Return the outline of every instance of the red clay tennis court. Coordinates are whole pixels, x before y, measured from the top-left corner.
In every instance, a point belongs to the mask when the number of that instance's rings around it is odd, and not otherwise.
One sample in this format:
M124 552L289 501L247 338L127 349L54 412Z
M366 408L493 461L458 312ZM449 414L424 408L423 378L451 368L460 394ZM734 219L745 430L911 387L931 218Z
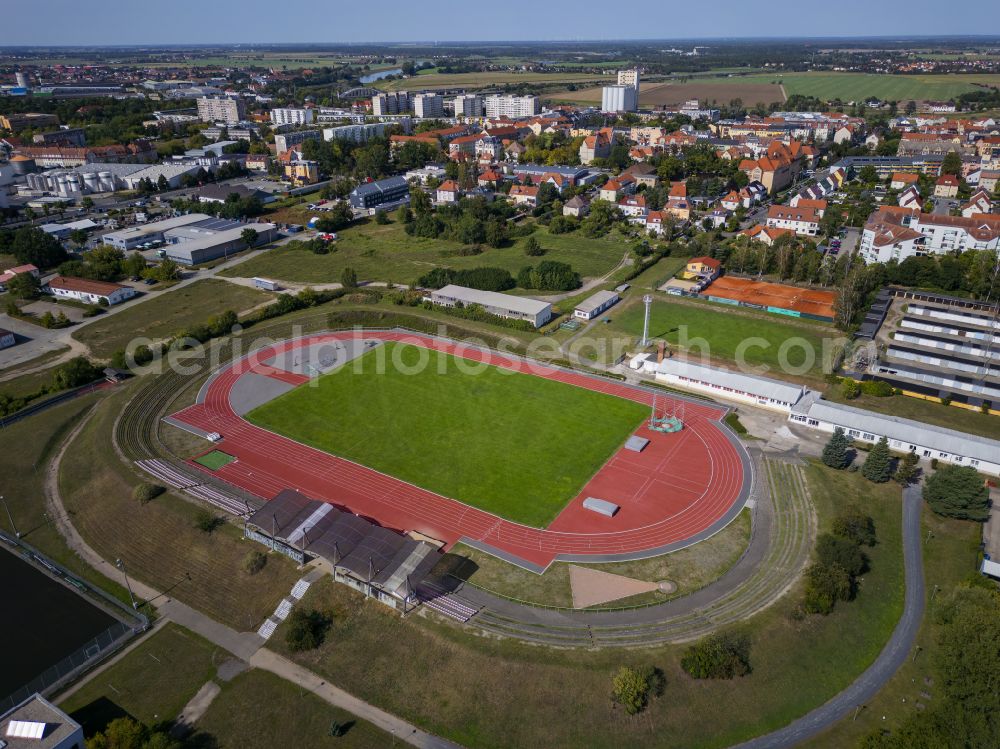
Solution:
M250 424L234 410L229 397L240 377L261 375L289 383L303 383L310 378L275 367L281 355L316 344L347 339L406 343L652 405L654 392L606 378L594 377L438 338L398 331L350 331L309 336L265 347L219 370L202 390L198 403L173 415L172 419L207 433L219 433L223 439L213 447L236 458L213 471L193 460L189 464L268 501L285 487L343 507L393 529L420 533L443 541L447 547L462 541L537 571L546 568L555 558L597 561L632 558L685 545L715 533L738 514L749 493L753 475L748 454L721 421L727 409L707 402L683 399L683 430L670 434L651 431L645 423L634 433L651 441L638 453L620 447L547 528L534 528L508 520ZM619 504L620 510L610 518L582 507L589 496ZM659 404L676 411L682 401L658 393Z
M732 300L751 305L787 310L830 320L834 319L834 304L837 296L835 292L810 289L775 283L724 276L715 280L704 292L704 296Z

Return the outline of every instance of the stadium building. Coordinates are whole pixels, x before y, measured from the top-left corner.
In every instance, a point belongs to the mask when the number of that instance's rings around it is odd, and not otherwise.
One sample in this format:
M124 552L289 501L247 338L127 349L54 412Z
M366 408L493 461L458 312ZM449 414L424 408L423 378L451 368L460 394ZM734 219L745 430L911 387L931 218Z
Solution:
M442 556L434 545L377 525L357 515L340 509L329 503L313 500L293 490L285 489L250 516L245 525L245 535L303 564L311 558L321 557L333 567L334 579L405 614L419 604L417 588Z

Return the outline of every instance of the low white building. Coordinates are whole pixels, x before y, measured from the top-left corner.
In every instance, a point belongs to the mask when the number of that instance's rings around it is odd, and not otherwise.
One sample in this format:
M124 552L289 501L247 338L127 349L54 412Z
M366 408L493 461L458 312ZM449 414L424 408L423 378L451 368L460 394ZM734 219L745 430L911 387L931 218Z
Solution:
M619 295L612 291L602 291L597 292L590 297L579 304L574 311L573 316L588 321L596 317L617 303L620 299Z
M824 400L816 393L811 392L791 410L789 418L791 422L829 433L840 427L850 438L864 442L875 443L883 437L887 438L891 450L898 453L914 452L922 459L939 461L961 466L969 466L984 474L1000 476L1000 441L894 416L879 414L853 407Z
M448 307L478 305L491 314L510 319L525 320L537 328L548 322L552 316L551 304L528 298L452 285L448 285L439 290L431 292L429 299L432 303Z
M631 359L630 367L654 375L657 380L679 388L708 394L720 398L787 413L802 398L806 391L802 386L758 375L749 374L710 366L674 357L658 362L651 355L643 354Z
M58 298L68 299L88 304L99 304L104 300L110 307L134 297L136 293L133 288L114 283L64 276L56 276L47 282L43 290L48 293Z

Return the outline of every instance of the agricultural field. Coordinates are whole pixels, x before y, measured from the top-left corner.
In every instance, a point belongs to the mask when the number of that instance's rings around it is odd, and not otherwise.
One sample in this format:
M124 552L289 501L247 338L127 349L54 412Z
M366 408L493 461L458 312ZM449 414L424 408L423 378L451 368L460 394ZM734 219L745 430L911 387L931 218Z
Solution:
M706 78L683 82L643 83L640 89L639 105L643 108L678 107L688 100L697 99L704 103L728 104L731 100L739 98L747 106L785 101L786 97L780 86L769 81L744 82L746 78ZM601 87L575 89L575 91L563 90L547 95L550 100L586 104L601 103Z
M524 266L537 264L539 260L553 260L568 263L583 277L603 276L621 261L630 246L618 234L590 240L577 232L552 236L545 227L539 226L533 234L546 252L542 257L529 257L524 254L525 238L519 238L503 248L492 248L484 244L479 255L460 255L463 245L451 240L414 237L408 235L394 218L391 224L361 223L341 231L330 255L317 255L297 244L291 243L271 249L221 272L226 277L264 277L296 283L321 284L339 282L344 267L354 268L360 281L390 281L394 283L413 284L421 276L437 265L458 269L486 266L505 268L514 275Z
M101 317L74 332L73 337L90 348L92 354L98 358L108 358L115 352L125 348L131 340L141 337L157 340L164 339L190 326L202 323L211 316L229 310L240 313L272 300L273 294L215 279L204 279L156 297L132 302L115 314Z
M793 369L788 374L812 378L818 381L822 376L824 340L831 349L842 335L829 326L806 321L795 321L774 315L713 304L707 301L679 300L658 293L651 309L650 338L666 340L671 349L683 349L696 358L703 353L715 362L729 364L736 362L741 350L746 364L753 367L767 366L773 373L779 371L781 349L785 347L787 364ZM599 344L603 339L608 355L615 355L619 348L633 346L643 333L644 307L639 297L634 297L619 309L611 311L612 321L597 335ZM805 353L803 346L811 350L814 357L809 366L810 355Z
M648 415L645 405L526 374L514 374L489 366L471 374L458 368L455 357L434 354L419 367L427 349L396 344L377 348L355 362L320 378L315 387L299 387L250 412L246 418L256 425L514 521L538 527L546 526Z
M778 82L784 85L786 93L790 96L796 94L814 96L824 100L839 98L844 101L860 100L870 97L893 101L947 100L960 94L976 90L980 86L1000 86L1000 75L982 74L906 75L886 75L851 73L822 73L809 73L774 74L743 76L738 79L740 85Z
M583 83L610 80L605 76L581 73L550 73L528 72L488 71L481 72L445 74L435 73L413 76L405 79L377 81L369 84L388 91L416 89L456 89L463 88L471 90L490 88L505 85L530 84L538 85L553 84Z
M876 657L903 609L899 487L869 484L858 474L811 465L805 470L823 531L843 504L863 495L865 511L873 515L880 543L869 551L871 566L854 601L838 605L830 616L810 616L800 620L791 615L802 593L797 588L774 606L740 625L752 640L752 673L739 679L694 681L680 669L679 660L686 646L656 647L625 653L618 649L561 651L480 636L424 616L400 620L361 595L325 580L310 588L303 605L333 612L334 623L325 644L315 651L298 654L286 652L283 624L271 641L273 647L355 694L468 747L527 746L544 734L548 748L588 746L597 749L636 745L691 749L720 749L784 724L835 695ZM608 695L612 674L623 664L661 667L668 687L663 698L653 700L639 720L630 720L614 707Z

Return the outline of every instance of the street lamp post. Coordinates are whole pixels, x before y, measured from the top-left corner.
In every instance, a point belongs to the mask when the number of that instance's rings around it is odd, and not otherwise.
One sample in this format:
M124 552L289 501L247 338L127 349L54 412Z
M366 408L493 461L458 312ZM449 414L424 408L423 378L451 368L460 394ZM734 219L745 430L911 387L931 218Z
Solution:
M17 528L15 524L7 503L4 496L0 495L0 502L2 502L8 518L10 526L14 533L16 538L20 539L21 535Z
M134 610L138 610L138 605L133 594L124 564L120 558L116 558L115 563L116 566L123 574L130 597L132 605Z

